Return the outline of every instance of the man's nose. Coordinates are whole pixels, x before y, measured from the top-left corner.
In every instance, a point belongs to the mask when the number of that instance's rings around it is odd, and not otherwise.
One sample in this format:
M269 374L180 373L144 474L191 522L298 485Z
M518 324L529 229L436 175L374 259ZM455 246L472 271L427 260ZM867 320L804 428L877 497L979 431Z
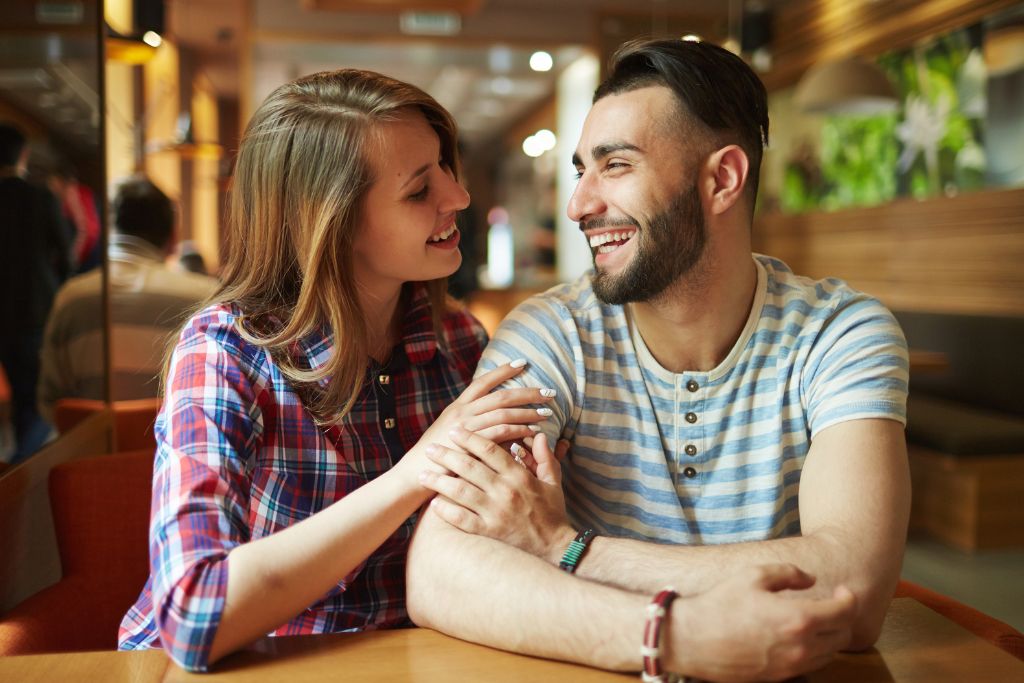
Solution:
M580 179L568 202L567 209L567 214L570 219L578 223L582 222L589 216L600 215L604 210L603 202L596 190L595 184L585 173Z

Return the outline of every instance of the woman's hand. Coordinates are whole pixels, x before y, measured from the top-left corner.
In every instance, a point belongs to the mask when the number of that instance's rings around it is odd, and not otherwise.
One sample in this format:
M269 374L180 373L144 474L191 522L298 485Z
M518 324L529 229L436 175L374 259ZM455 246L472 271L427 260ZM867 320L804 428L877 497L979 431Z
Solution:
M568 442L559 442L557 455L550 450L545 434L536 434L532 455L516 444L516 455L512 455L487 438L464 430L456 430L450 435L458 450L435 444L427 451L429 459L452 474L442 474L425 469L420 478L422 485L440 494L431 503L431 510L450 524L468 533L488 536L555 563L575 534L567 520L559 460L568 448Z
M676 601L670 610L671 621L667 634L669 646L665 663L667 668L704 679L726 682L775 681L787 679L822 667L850 642L851 630L857 613L855 596L849 589L839 586L829 598L813 598L790 592L805 590L815 583L815 578L789 563L752 567L726 579L702 594Z
M482 438L500 441L510 441L535 435L540 429L535 425L552 415L549 408L524 408L520 406L550 402L555 394L554 389L514 388L495 390L498 386L520 373L526 365L526 361L521 359L498 367L476 378L453 403L449 405L426 431L417 443L399 462L394 469L411 488L420 489L419 474L424 469L445 472L427 457L426 450L432 442L450 448L457 448L448 435L454 429L462 429L479 434Z

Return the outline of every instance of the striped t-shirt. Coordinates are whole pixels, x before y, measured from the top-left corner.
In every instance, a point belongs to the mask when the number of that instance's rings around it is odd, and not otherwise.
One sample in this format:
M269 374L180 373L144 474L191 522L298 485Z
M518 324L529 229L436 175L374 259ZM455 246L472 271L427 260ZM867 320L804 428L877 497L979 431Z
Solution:
M905 424L908 366L905 338L893 316L876 300L834 279L815 281L794 275L783 262L756 254L757 286L751 311L743 331L726 359L712 371L675 373L665 370L649 352L623 306L603 304L593 294L589 273L571 284L558 286L521 304L504 320L484 354L478 373L520 356L529 360L528 369L514 380L518 384L557 389L552 418L543 426L549 437L560 435L572 442L568 461L563 464L563 478L571 522L604 534L672 543L707 544L761 540L799 534L798 491L801 469L813 436L833 424L861 418L889 418Z

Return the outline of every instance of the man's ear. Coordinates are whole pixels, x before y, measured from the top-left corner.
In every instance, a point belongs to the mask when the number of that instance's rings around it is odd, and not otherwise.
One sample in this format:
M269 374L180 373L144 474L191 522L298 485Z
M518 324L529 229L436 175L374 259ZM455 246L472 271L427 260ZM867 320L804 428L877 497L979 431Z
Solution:
M710 191L708 209L711 214L722 214L731 208L741 199L745 189L749 167L748 157L739 145L728 145L713 152L706 160L705 169L707 176L706 186Z

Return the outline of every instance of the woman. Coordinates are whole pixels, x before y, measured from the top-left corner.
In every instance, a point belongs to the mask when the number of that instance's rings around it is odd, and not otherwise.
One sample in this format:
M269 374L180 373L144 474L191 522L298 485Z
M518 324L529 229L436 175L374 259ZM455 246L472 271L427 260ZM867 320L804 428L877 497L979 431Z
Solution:
M226 266L221 289L211 304L187 322L168 363L165 400L158 420L151 536L151 577L120 627L121 649L163 646L180 666L196 671L268 632L285 635L406 626L404 563L415 511L433 494L419 484L419 473L434 466L425 453L431 442L449 444L448 431L459 425L498 441L530 436L547 411L516 407L551 400L534 388L489 392L523 368L517 361L469 382L486 337L472 316L446 302L445 280L460 264L455 216L470 200L458 182L455 125L449 114L422 90L372 72L344 70L308 75L273 92L254 115L240 145L232 190Z

